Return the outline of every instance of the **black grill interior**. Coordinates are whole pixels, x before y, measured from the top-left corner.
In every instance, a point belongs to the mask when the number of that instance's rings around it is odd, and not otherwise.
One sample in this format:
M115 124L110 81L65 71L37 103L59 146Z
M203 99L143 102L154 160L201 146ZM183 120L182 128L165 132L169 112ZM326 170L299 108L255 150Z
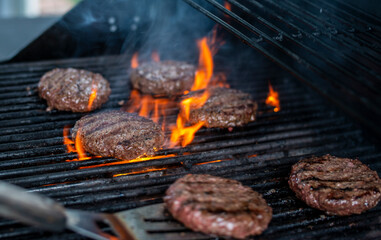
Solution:
M115 212L160 202L166 189L175 179L188 173L207 173L239 180L262 194L274 210L274 217L268 229L258 239L344 239L370 239L379 237L380 219L380 206L360 215L345 217L328 216L321 212L310 208L296 198L287 186L287 178L291 165L301 158L312 155L331 154L344 157L357 157L376 171L381 172L380 158L381 152L364 137L361 129L344 115L293 78L273 65L258 65L249 52L241 65L227 57L235 49L226 44L215 57L216 72L226 72L230 87L250 92L259 104L259 112L257 121L231 131L223 129L200 129L192 144L184 148L164 149L156 154L170 157L141 162L124 163L112 158L98 158L81 161L66 161L77 158L76 153L67 153L63 141L63 128L76 122L83 114L56 111L46 112L46 103L38 97L36 86L42 74L55 67L70 67L83 68L103 74L111 82L112 94L104 109L121 109L120 101L127 101L130 91L128 71L131 56L119 56L0 65L0 179L10 182L51 197L68 207L92 211ZM80 239L79 235L69 232L54 234L37 230L3 218L0 222L0 239ZM176 237L181 232L181 239L215 239L210 237L193 233L184 228L166 232L152 232L152 239L158 239L164 235ZM276 112L264 103L268 92L269 80L279 94L281 103L281 110ZM168 121L177 119L174 115L168 117ZM115 163L108 166L96 166L105 163ZM117 177L113 175L130 173Z
M371 12L372 1L362 1L361 5L369 11L362 10L350 1L336 0L324 0L314 1L304 0L284 1L262 0L228 0L224 1L210 0L183 0L193 7L218 23L234 35L290 72L300 80L314 89L327 99L338 106L353 118L364 125L375 135L381 136L381 130L379 123L381 117L379 109L380 101L379 95L381 75L381 62L380 29L381 23L380 16L375 16ZM224 6L230 6L230 11Z

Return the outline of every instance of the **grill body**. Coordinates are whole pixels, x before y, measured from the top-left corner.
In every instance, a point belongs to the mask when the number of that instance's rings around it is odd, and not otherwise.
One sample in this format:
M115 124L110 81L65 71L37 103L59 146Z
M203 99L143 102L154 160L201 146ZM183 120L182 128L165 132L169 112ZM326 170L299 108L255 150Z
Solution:
M56 111L46 112L46 103L38 97L37 84L42 74L56 67L73 67L101 73L110 81L112 92L109 100L101 109L121 109L121 101L127 102L131 91L128 74L132 53L147 48L148 36L154 36L157 32L153 25L146 31L151 33L135 39L129 39L125 53L120 55L91 57L85 58L73 49L73 59L24 62L0 64L0 179L48 196L71 208L101 212L116 212L160 202L166 189L178 178L189 173L205 173L235 179L261 193L275 212L268 229L258 239L379 239L381 224L380 217L381 205L360 215L345 217L329 216L320 211L312 209L296 198L287 185L287 180L291 165L303 158L315 155L331 154L341 157L357 158L381 174L381 148L351 117L299 81L292 75L267 60L260 54L228 34L223 35L225 42L215 57L215 73L225 73L231 87L250 93L259 104L258 119L243 127L235 128L231 131L224 129L200 129L191 145L181 148L165 148L156 153L163 158L146 161L125 162L112 158L94 158L76 162L77 153L68 153L63 142L63 128L74 124L84 114ZM206 25L186 28L177 35L187 36L180 47L172 43L164 45L156 42L161 59L174 59L197 62L196 39L206 34L215 23L206 21ZM0 239L81 239L81 236L68 231L61 233L48 233L5 219L0 219ZM211 237L194 233L182 227L167 231L151 231L152 239L159 239L164 235L177 239L216 239ZM278 113L265 104L269 82L279 94L281 109ZM33 48L26 48L15 60L34 60L31 53L38 53L38 45L44 45L41 39L32 44ZM53 32L48 32L40 37L46 39L62 30L56 25ZM173 114L167 117L167 121L176 122L176 108ZM142 53L142 61L149 59L150 50ZM122 46L117 44L118 48L111 53L119 52ZM196 12L196 18L207 18ZM174 221L167 218L154 221ZM166 39L167 32L159 37ZM323 91L325 85L319 85Z

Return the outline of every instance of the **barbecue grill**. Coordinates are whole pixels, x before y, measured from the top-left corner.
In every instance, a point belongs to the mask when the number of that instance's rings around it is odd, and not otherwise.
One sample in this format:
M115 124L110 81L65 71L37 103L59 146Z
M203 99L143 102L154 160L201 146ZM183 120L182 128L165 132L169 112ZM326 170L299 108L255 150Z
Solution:
M239 0L217 1L186 0L182 1L112 1L108 3L85 0L11 60L0 65L0 179L48 196L70 208L101 212L116 212L161 202L165 189L178 178L188 173L204 173L235 179L261 193L275 213L267 231L254 239L381 239L381 204L363 214L346 217L330 216L309 207L296 198L288 186L287 180L291 165L308 156L330 154L342 157L357 158L381 174L380 125L380 73L379 18L340 0L303 1ZM127 100L131 91L128 74L132 54L139 50L141 58L147 60L151 51L156 49L163 59L174 59L195 62L197 58L196 39L209 33L215 24L219 23L218 31L225 42L214 57L215 73L224 73L231 87L251 93L259 105L257 120L243 127L228 129L200 129L191 144L185 147L165 148L158 151L155 158L149 160L123 161L112 158L95 158L79 161L76 153L68 153L63 141L63 128L72 126L84 114L56 111L47 112L45 102L38 97L37 84L42 74L56 67L75 67L101 73L109 80L112 92L109 100L101 109L120 109ZM73 232L48 233L10 220L0 219L0 239L82 239ZM158 228L154 224L148 232L154 239L217 239L212 237L193 232L180 225L175 228ZM275 113L272 107L264 103L269 90L269 82L279 94L281 110ZM174 222L168 217L148 220L148 222ZM168 121L177 119L175 114L166 117ZM171 28L182 26L180 31L170 31ZM110 231L109 226L102 226L105 231Z

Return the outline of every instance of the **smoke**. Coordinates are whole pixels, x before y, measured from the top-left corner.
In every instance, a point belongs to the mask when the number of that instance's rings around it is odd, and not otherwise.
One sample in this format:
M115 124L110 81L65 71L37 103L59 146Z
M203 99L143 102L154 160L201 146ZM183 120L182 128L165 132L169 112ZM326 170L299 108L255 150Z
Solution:
M127 62L135 52L139 52L139 62L150 61L152 52L157 52L161 60L176 60L197 63L199 51L196 42L203 37L211 34L216 23L197 10L181 0L112 0L108 1L98 0L84 0L74 9L63 17L59 25L68 32L72 42L67 43L66 53L73 57L81 57L88 56L125 54ZM216 71L224 71L233 75L242 74L242 66L252 65L258 67L269 62L263 56L241 42L231 34L226 32L222 27L217 27L217 38L225 43L215 56L215 63ZM206 2L203 6L215 11ZM68 52L73 49L73 53Z
M149 60L152 52L157 51L161 59L186 60L184 61L197 61L198 53L196 41L209 33L215 24L212 21L196 10L192 8L183 1L163 0L148 3L143 11L136 11L132 17L133 21L129 27L129 32L124 41L121 49L121 53L126 53L130 54L135 51L139 51L139 58L143 60Z
M229 75L233 77L238 76L246 78L251 78L249 71L242 71L242 67L253 66L257 68L266 67L271 63L255 50L244 44L238 39L213 21L200 12L181 0L176 1L172 0L163 0L159 1L142 2L139 4L146 4L144 9L135 6L134 14L128 17L132 20L129 25L125 25L127 34L120 52L130 57L134 52L139 52L139 61L150 61L152 52L157 51L161 60L180 60L192 63L197 63L199 51L197 45L197 41L203 37L212 35L214 30L216 30L217 36L217 41L225 43L219 49L218 53L214 56L215 62L216 72L226 72L229 81ZM208 4L202 6L208 8Z

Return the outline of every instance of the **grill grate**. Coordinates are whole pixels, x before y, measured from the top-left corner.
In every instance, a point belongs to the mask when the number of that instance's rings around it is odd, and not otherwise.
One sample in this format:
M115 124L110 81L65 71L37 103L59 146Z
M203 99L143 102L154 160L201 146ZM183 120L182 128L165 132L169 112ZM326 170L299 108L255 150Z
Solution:
M206 173L236 179L262 193L274 210L274 217L267 231L262 235L260 239L306 239L379 238L381 206L377 207L361 215L348 217L329 216L308 207L296 198L289 188L286 181L291 165L303 157L328 153L344 157L357 157L376 171L381 172L381 165L378 160L381 156L375 145L367 141L359 128L339 112L285 74L272 66L258 67L250 63L241 71L229 71L229 65L223 64L223 58L216 60L216 66L225 66L216 70L230 72L229 82L232 87L250 92L259 103L259 113L258 120L244 127L236 128L231 132L221 129L201 129L197 134L193 143L185 148L164 149L156 154L173 156L148 161L118 164L118 160L111 158L98 158L82 161L65 161L78 157L73 153L66 153L62 135L63 126L74 124L83 114L54 111L45 112L46 104L38 97L36 86L43 73L55 67L69 67L83 68L101 73L110 81L112 92L109 102L103 107L109 109L120 109L120 100L127 100L130 91L127 72L130 56L96 58L13 64L0 66L0 118L0 179L25 187L53 198L68 207L94 211L114 212L160 202L164 192L173 181L187 173ZM0 239L79 239L79 235L69 232L54 234L44 232L7 220L0 220ZM207 236L192 232L179 225L170 230L151 229L152 239L168 236L174 239L214 239ZM281 110L276 113L263 103L267 95L269 79L280 96ZM174 221L167 219L149 219L146 221ZM115 163L108 166L95 166L106 163ZM128 173L118 177L112 176Z
M248 44L274 61L338 106L381 137L381 129L378 123L381 116L378 106L381 104L379 94L381 75L381 47L379 43L381 23L380 19L353 7L341 0L329 1L331 0L315 1L300 0L294 1L280 1L266 0L262 1L250 0L227 0L231 7L231 12L216 0L197 1L193 0L184 0ZM196 2L206 2L210 5L200 4Z

